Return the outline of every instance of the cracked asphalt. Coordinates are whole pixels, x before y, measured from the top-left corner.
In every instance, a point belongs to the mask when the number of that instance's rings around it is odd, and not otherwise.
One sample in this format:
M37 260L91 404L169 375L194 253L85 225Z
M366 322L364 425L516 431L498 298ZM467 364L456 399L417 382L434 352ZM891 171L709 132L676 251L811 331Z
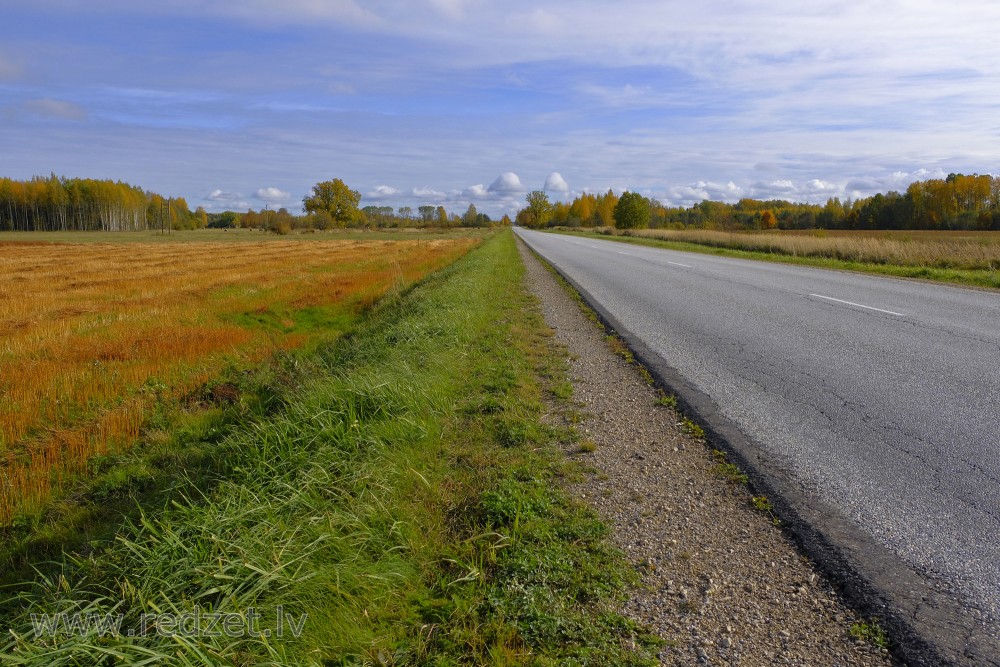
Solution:
M962 635L970 646L984 641L989 652L1000 631L1000 295L990 292L801 267L732 259L517 229L522 239L566 276L603 315L695 395L703 396L714 418L733 426L746 441L745 451L808 521L842 523L860 536L848 546L864 576L881 589L901 588L886 594L888 602L909 596L913 607L900 611L925 634ZM889 555L869 562L878 549Z

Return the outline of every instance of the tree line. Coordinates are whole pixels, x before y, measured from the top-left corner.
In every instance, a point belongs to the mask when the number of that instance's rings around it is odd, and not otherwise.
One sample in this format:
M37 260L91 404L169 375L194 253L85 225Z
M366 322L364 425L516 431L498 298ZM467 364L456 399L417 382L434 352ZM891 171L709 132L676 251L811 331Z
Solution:
M348 187L340 178L316 183L310 195L303 198L303 215L294 215L284 208L273 211L266 208L259 211L249 210L245 213L227 212L208 215L208 227L265 229L280 234L287 234L294 230L321 230L349 228L491 227L512 224L507 215L495 222L487 215L478 212L474 204L470 204L464 215L451 214L442 206L427 205L418 207L415 213L412 207L370 206L359 208L361 193Z
M550 202L544 192L531 192L526 199L526 206L517 213L517 224L529 227L594 227L598 226L672 228L690 227L731 230L807 229L882 230L1000 230L1000 176L951 174L946 178L913 182L904 193L893 191L855 200L831 198L823 205L774 200L742 199L733 204L706 200L688 207L670 207L634 192L626 192L619 196L610 190L602 195L586 193L569 202Z
M154 229L186 229L202 227L208 225L208 215L202 207L192 212L184 198L163 196L120 181L57 177L53 174L47 178L38 176L26 182L0 177L0 231L134 231Z
M508 215L495 221L471 204L463 215L451 214L442 206L418 206L415 212L412 207L370 206L358 208L362 196L339 179L317 183L311 194L303 199L303 215L295 215L285 208L209 213L199 206L193 213L184 198L163 196L120 181L57 177L53 174L46 178L38 176L26 182L0 177L0 231L126 231L195 229L207 227L264 229L281 234L303 229L323 230L341 228L488 227L512 224Z

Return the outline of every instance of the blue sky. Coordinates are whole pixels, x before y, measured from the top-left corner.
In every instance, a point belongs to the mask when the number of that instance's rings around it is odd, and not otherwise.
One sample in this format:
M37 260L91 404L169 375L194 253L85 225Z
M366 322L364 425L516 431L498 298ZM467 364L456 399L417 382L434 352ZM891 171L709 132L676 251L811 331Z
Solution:
M586 0L372 0L164 0L154 3L114 0L7 0L0 8L0 175L18 178L55 174L122 180L214 210L286 206L295 212L315 182L339 177L363 193L363 204L411 206L442 204L459 214L471 203L493 215L518 210L527 191L547 187L552 198L567 199L583 191L636 190L676 206L707 198L733 201L743 196L822 202L831 196L859 197L952 172L1000 174L1000 4L992 0L747 1L732 0L609 2Z

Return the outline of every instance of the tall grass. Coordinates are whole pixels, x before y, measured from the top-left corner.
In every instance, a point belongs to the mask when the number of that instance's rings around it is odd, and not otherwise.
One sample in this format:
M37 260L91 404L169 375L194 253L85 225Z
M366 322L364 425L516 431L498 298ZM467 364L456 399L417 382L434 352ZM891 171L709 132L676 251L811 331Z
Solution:
M591 514L567 499L554 482L562 469L551 443L566 435L541 427L543 376L556 376L543 324L520 285L522 271L511 234L506 232L404 296L381 304L362 325L338 343L295 358L295 366L307 369L301 388L284 399L282 412L235 429L213 446L226 469L214 488L201 494L190 491L161 510L150 510L110 542L66 559L61 571L20 590L7 617L12 637L0 656L0 664L35 665L160 664L164 665L649 664L641 631L607 608L629 576L618 555L604 543L604 528ZM122 629L139 627L143 614L202 610L248 618L251 609L262 610L261 627L273 629L279 604L285 614L304 623L302 636L238 637L73 633L39 637L30 621L30 614L123 614Z
M922 235L918 232L872 235L868 234L832 235L817 229L813 234L763 233L740 233L705 230L630 230L622 233L637 237L699 244L708 246L796 256L829 258L852 262L977 270L1000 270L1000 234L959 232L947 234Z
M560 231L577 234L598 234L629 242L659 246L685 251L699 252L806 265L993 288L1000 288L1000 232L849 232L824 230L738 233L709 230L620 230L604 227L585 232L575 228Z

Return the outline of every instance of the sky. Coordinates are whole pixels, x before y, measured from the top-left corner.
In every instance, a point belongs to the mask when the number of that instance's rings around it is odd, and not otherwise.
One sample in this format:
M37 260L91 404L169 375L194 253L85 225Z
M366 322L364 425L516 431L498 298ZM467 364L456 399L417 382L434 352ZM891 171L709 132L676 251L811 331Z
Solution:
M296 213L315 182L339 178L362 193L362 205L440 205L461 214L472 204L492 216L516 212L528 191L545 189L552 200L569 200L583 192L637 191L673 206L746 197L816 202L905 189L910 182L959 172L1000 174L1000 4L992 0L795 0L666 0L601 2L594 0L184 0L1 0L0 5L0 175L20 179L50 175L121 180L213 211L286 207Z

